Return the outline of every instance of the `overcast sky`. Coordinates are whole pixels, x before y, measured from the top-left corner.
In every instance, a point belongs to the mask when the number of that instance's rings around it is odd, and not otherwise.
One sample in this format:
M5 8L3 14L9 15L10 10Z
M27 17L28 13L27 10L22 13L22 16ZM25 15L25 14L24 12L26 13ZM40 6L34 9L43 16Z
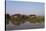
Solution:
M20 14L30 15L30 14L43 15L44 15L44 3L34 2L28 2L16 1L7 1L6 4L6 13L10 14L11 15L19 13Z

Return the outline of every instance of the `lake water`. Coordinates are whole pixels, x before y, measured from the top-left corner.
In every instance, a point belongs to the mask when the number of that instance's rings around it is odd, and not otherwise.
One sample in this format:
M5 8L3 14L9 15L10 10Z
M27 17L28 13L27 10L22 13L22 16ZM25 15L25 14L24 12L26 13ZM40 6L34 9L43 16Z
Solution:
M26 22L23 24L17 25L13 25L10 21L8 25L6 25L6 30L18 30L29 29L33 29L44 28L45 23L44 25L44 23L39 24L41 23L35 23L37 24Z

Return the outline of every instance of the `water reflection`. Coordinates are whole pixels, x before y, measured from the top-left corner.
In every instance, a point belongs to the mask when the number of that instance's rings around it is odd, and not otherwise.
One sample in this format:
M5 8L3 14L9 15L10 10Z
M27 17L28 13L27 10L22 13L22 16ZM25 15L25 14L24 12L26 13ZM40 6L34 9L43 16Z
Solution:
M37 23L33 24L35 23L26 22L22 24L18 25L15 25L10 22L7 26L6 24L6 30L19 30L23 29L21 30L26 29L33 29L44 28L44 23Z

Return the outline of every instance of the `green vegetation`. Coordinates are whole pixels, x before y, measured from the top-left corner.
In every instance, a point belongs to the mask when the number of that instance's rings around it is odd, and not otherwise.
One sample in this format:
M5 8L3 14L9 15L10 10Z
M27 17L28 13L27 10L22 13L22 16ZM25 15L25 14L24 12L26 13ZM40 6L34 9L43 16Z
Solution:
M32 16L21 15L16 17L12 16L8 16L7 20L8 19L10 19L12 23L16 25L20 25L21 23L25 23L27 21L31 23L40 23L44 22L44 16L36 16L32 17Z
M28 20L29 21L32 23L40 23L44 22L44 17L42 16L38 16L35 18L29 17Z

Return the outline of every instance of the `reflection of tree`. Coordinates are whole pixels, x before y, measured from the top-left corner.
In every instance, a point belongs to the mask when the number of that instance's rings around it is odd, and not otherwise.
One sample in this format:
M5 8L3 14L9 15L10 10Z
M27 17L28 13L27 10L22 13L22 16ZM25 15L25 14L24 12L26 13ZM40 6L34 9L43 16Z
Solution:
M21 22L21 15L19 14L15 14L11 16L11 22L16 25L19 25Z
M9 14L5 14L6 18L6 24L9 24L10 15Z
M12 18L11 17L12 23L16 24L20 24L25 22L26 18L26 15L16 14L15 14L11 16Z
M22 14L22 18L20 19L22 19L22 23L25 23L28 17L29 16L23 15Z

